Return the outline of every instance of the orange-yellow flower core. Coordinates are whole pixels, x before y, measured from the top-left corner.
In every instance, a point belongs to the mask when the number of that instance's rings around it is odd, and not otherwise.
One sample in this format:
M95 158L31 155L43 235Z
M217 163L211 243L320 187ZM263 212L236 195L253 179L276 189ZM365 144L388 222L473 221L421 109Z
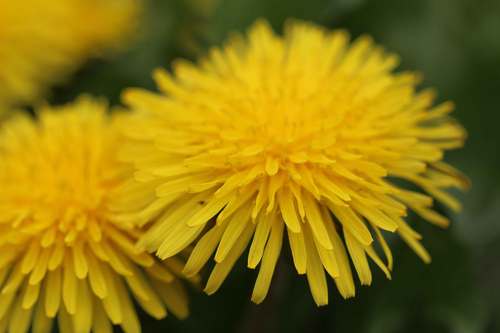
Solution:
M432 107L434 94L427 90L417 92L418 75L411 73L393 73L398 61L395 55L386 53L368 37L361 37L351 44L344 31L329 32L311 24L294 22L286 26L284 37L276 36L265 22L257 22L245 37L236 36L221 49L215 48L197 65L182 60L174 64L172 75L160 70L154 75L163 95L133 89L125 93L124 100L138 114L125 130L130 140L122 156L135 164L137 185L123 191L123 195L134 193L142 199L143 205L126 217L151 226L139 243L163 258L169 258L193 242L194 248L185 268L187 274L197 273L214 254L216 264L204 289L209 295L218 289L239 256L249 246L248 267L260 269L251 300L259 303L265 298L286 234L298 274L306 274L314 300L319 306L329 302L325 271L334 279L341 294L350 298L355 292L349 257L362 284L370 284L372 279L367 256L390 278L392 256L382 232L398 233L425 262L431 259L419 242L420 237L404 220L408 207L431 223L446 226L449 220L432 209L433 197L455 210L460 204L442 189L450 187L466 188L467 182L455 169L441 161L445 150L462 146L466 132L447 114L453 109L450 102ZM418 185L423 191L406 190L395 181L396 177ZM374 240L380 244L386 258L385 263L374 250Z
M180 273L182 262L175 258L161 263L152 256L135 248L135 243L142 233L140 229L117 218L121 203L113 202L114 192L129 180L130 170L117 161L115 151L121 143L115 119L108 117L105 103L85 97L72 104L56 108L47 107L39 112L37 121L25 116L18 116L1 124L0 133L0 331L27 332L31 325L33 332L50 332L53 320L57 316L60 332L112 332L112 324L120 325L126 332L140 332L140 326L130 294L154 318L164 318L167 308L180 318L187 315L187 298L177 277Z

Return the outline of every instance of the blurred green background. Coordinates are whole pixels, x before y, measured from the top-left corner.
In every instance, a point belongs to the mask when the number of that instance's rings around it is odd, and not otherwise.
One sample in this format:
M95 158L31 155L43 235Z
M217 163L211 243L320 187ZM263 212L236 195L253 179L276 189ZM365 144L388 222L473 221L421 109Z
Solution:
M413 217L416 228L424 235L424 243L434 257L431 265L425 265L400 241L395 239L392 245L395 261L393 280L389 282L377 269L371 287L358 287L357 298L344 301L330 283L330 306L315 308L304 277L297 277L287 257L280 264L269 296L261 306L253 305L249 300L256 274L246 269L242 259L219 292L210 298L192 291L191 317L187 320L179 321L172 317L158 323L142 314L144 332L364 332L369 333L414 332L454 332L461 333L500 332L500 150L499 109L497 100L500 94L500 0L423 0L411 1L389 0L167 0L151 0L148 4L139 36L129 50L111 60L90 62L65 85L56 89L51 98L52 103L67 102L82 92L109 97L113 104L118 104L120 91L125 87L137 86L155 89L149 74L158 66L168 67L172 60L179 57L194 59L202 54L212 45L220 45L230 31L243 31L258 17L266 17L279 32L286 18L293 17L313 21L331 28L346 28L355 37L365 33L371 35L389 50L400 54L402 59L401 69L420 70L425 76L424 85L438 88L440 100L454 100L457 106L455 116L467 127L469 138L465 148L447 155L448 160L465 172L473 181L470 192L460 195L464 203L464 211L457 216L452 216L453 223L449 230L441 230Z

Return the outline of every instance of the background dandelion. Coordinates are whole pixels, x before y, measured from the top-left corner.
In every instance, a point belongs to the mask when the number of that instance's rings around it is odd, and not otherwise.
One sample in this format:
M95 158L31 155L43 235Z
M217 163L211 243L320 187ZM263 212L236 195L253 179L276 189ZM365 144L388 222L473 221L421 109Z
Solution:
M41 99L51 85L59 82L89 58L103 55L122 46L125 40L130 39L136 28L140 9L140 0L117 1L113 0L98 1L90 0L60 0L54 1L28 0L20 1L0 0L0 110L15 106L29 104Z
M116 128L116 120L108 119L106 103L82 96L77 102L58 108L46 107L37 112L38 123L28 117L19 115L3 123L0 130L0 223L0 331L19 332L51 332L56 320L61 332L112 332L112 325L120 325L125 332L140 332L141 328L135 309L134 301L155 319L165 318L167 311L180 318L188 316L187 299L184 288L177 278L183 263L176 259L161 263L153 257L135 248L135 244L142 231L116 218L117 213L126 202L113 201L113 193L128 180L129 170L116 161L115 150L121 139Z

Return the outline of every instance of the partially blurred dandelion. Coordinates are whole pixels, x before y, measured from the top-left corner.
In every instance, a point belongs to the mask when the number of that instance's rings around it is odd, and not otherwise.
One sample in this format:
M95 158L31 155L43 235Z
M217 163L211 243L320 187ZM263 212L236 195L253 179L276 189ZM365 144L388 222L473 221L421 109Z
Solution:
M247 37L235 36L221 49L213 48L208 56L197 64L181 61L175 63L173 76L159 69L154 75L163 96L137 89L126 91L124 101L138 113L125 130L130 139L129 147L123 151L123 158L135 163L137 184L123 191L124 196L136 196L141 203L127 217L150 227L139 243L163 259L169 258L193 243L194 248L184 270L186 274L197 274L214 254L215 264L204 290L210 295L219 288L237 260L249 246L248 268L260 267L252 298L257 304L265 298L282 248L283 239L287 237L296 270L300 274L306 274L314 300L319 306L329 303L325 271L332 277L343 297L353 297L355 290L349 259L352 263L362 284L368 285L373 281L368 257L389 277L394 261L383 232L397 233L427 263L431 258L420 242L421 237L404 219L409 208L429 222L445 227L450 221L433 209L433 197L453 210L460 210L460 203L443 189L451 187L466 189L468 181L456 170L442 161L444 151L462 146L466 135L464 129L447 115L454 107L449 101L433 107L434 94L431 90L415 91L420 76L412 72L393 73L399 59L375 44L365 35L350 43L345 31L330 32L312 24L293 22L286 25L284 37L276 36L266 22L258 22L250 30ZM418 186L422 191L404 188L396 179L401 179ZM385 255L385 261L376 253L376 244Z
M150 315L159 319L167 315L167 309L180 318L188 316L187 297L179 278L183 263L177 258L162 262L150 255L135 248L135 243L141 235L141 229L118 220L116 212L123 203L113 202L113 192L130 178L129 169L117 162L115 152L121 141L116 128L116 119L109 118L105 103L84 96L75 103L56 108L46 107L38 113L38 122L25 116L17 116L2 124L0 133L0 332L27 332L31 325L33 332L51 332L53 321L57 317L60 332L112 332L112 324L120 325L125 332L140 332L140 324L134 308L133 299Z
M0 0L0 111L19 104L27 104L37 101L51 85L65 78L67 74L75 69L90 57L99 56L109 50L122 46L135 29L140 9L140 0L24 0L20 1Z

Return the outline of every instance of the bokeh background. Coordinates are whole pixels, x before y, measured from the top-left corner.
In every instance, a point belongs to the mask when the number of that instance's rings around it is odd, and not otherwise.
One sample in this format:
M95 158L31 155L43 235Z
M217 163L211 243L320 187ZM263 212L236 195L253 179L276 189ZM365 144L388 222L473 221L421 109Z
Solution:
M274 279L270 294L263 304L256 306L249 301L256 273L246 269L243 260L239 262L219 292L210 297L192 291L191 317L183 322L172 317L158 323L142 314L144 332L358 332L367 333L416 332L491 333L500 332L500 148L500 107L500 0L306 0L152 0L147 2L139 33L127 51L110 59L89 62L65 83L53 89L49 101L56 104L69 101L82 92L108 97L112 104L119 104L120 91L130 85L155 89L150 74L158 66L168 67L174 59L181 57L191 59L201 56L213 45L219 45L231 31L244 31L256 18L265 17L279 32L286 18L306 19L332 28L342 28L350 31L353 37L366 33L388 49L401 55L401 69L419 70L424 74L424 86L435 86L439 92L439 100L454 100L457 106L455 116L467 127L469 138L464 149L449 154L446 158L472 178L473 186L469 192L459 195L464 203L463 213L451 217L453 222L449 230L441 230L413 217L413 222L424 237L424 243L434 257L431 265L425 265L400 241L395 239L392 245L395 261L393 280L389 281L376 269L372 287L358 287L357 298L344 301L331 284L330 306L317 308L312 301L305 278L298 277L285 256Z

